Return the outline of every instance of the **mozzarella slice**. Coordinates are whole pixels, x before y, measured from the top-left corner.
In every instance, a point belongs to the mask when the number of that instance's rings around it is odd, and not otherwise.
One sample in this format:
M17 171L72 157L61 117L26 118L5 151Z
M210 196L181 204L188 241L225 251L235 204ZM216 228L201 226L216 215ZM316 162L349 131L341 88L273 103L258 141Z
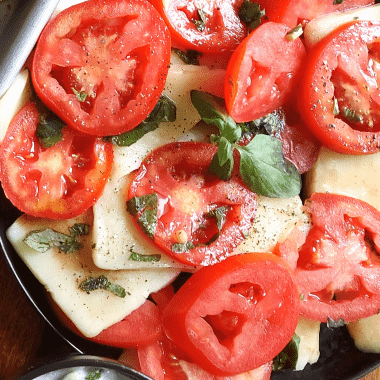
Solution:
M380 20L380 4L364 7L363 7L342 12L333 12L316 18L310 21L306 26L304 32L306 46L310 48L320 41L323 38L340 26L346 23L358 20Z
M130 215L126 212L125 195L132 171L138 169L143 159L152 150L162 145L179 140L185 136L200 120L200 116L191 102L190 93L192 89L204 90L205 83L216 80L214 71L202 66L198 66L173 64L170 68L164 93L176 103L177 109L177 118L175 122L162 124L159 128L147 134L130 147L114 147L114 165L110 179L105 188L102 196L94 206L94 229L93 238L95 247L93 251L93 260L98 267L106 269L131 269L151 267L178 267L192 269L171 259L164 255L141 235L135 226ZM161 254L161 261L130 261L131 252L147 255ZM219 85L214 84L214 88L224 85L219 81ZM216 70L223 73L223 70Z
M30 77L28 69L24 69L17 75L15 80L11 86L7 91L0 99L0 145L3 140L7 130L12 120L16 115L21 108L29 101L32 95L32 89Z
M104 329L116 323L144 303L151 292L155 292L168 284L180 273L175 269L135 271L108 271L97 268L92 261L91 238L80 238L84 246L76 253L63 253L54 248L43 253L35 251L23 242L24 237L31 231L49 228L68 234L68 227L72 226L75 222L91 224L92 216L89 212L82 216L74 219L61 221L40 219L24 215L19 218L7 231L7 237L17 252L36 277L51 294L55 301L70 319L85 336L90 337L96 336ZM96 290L88 294L78 288L79 284L88 277L97 277L104 274L111 283L117 284L123 287L127 294L125 298L121 298L105 290Z
M380 315L376 313L376 315L350 323L346 326L349 332L354 341L356 347L360 350L364 352L371 353L380 353Z
M317 362L320 354L319 348L319 344L320 322L311 320L304 317L300 316L295 332L300 339L298 358L296 366L296 370L303 370L308 363L312 364Z

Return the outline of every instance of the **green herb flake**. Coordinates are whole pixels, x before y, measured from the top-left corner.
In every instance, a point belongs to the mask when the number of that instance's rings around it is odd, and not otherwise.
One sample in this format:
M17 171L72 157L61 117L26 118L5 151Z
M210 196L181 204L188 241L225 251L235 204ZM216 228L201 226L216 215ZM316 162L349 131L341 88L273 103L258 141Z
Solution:
M172 49L184 63L192 65L200 65L199 61L199 57L201 57L202 53L198 51L190 49L185 51L179 50L181 49L172 48Z
M207 20L205 12L201 9L198 9L197 12L198 19L191 19L191 23L192 21L195 25L196 29L200 32L204 31L206 26Z
M344 0L334 0L333 4L336 5L342 4Z
M111 136L104 137L104 141L108 141L118 146L130 146L140 139L146 134L157 129L162 122L174 122L176 119L176 105L170 98L162 94L154 109L143 122L133 129L124 133L119 135Z
M39 121L37 125L36 134L40 144L44 148L49 148L55 145L60 142L63 136L62 130L66 125L64 122L51 112L40 114Z
M220 232L226 220L227 213L229 209L229 207L227 206L222 206L211 210L208 214L208 216L211 217L216 218L217 226L217 227Z
M89 233L90 227L88 224L80 223L75 223L73 226L69 227L69 229L71 236L75 236L88 235Z
M101 376L101 373L102 371L98 369L95 370L90 372L89 372L85 379L86 380L99 380Z
M161 255L157 254L153 255L145 255L134 252L133 251L129 257L129 260L140 262L159 262L161 259Z
M118 297L125 298L126 292L124 288L117 284L113 284L108 280L106 276L101 275L96 278L90 277L81 282L79 286L80 289L88 294L92 291L99 289L101 289L109 291Z
M138 197L134 197L127 201L127 211L133 216L137 217L137 221L140 226L146 235L147 234L152 239L154 236L158 220L157 218L158 208L158 197L156 193L148 194Z
M286 369L295 369L298 360L300 339L295 332L291 340L281 352L274 358L272 367L274 371L278 371Z
M354 110L352 110L346 107L344 107L342 112L346 119L352 122L354 122L359 123L363 121L363 117Z
M242 23L246 25L251 31L257 28L261 24L261 20L265 15L265 9L261 10L259 3L253 2L249 0L245 0L242 4L239 10L238 15Z
M77 99L81 102L85 102L85 101L87 97L88 96L86 92L82 91L77 91L75 88L71 87L71 88Z
M39 252L45 252L51 248L56 247L60 250L66 253L72 253L78 251L82 247L81 243L77 241L76 236L68 235L59 232L49 228L42 230L38 230L32 231L26 235L26 236L23 240L28 246Z
M347 324L344 320L345 319L341 318L340 319L336 321L331 318L328 315L327 320L327 327L331 329L334 328L336 328L344 326Z
M290 41L293 41L298 38L303 34L303 29L301 24L298 25L286 34L286 39Z
M171 250L176 253L184 253L190 251L190 250L195 248L195 246L193 242L191 241L189 241L185 243L176 243L171 246Z

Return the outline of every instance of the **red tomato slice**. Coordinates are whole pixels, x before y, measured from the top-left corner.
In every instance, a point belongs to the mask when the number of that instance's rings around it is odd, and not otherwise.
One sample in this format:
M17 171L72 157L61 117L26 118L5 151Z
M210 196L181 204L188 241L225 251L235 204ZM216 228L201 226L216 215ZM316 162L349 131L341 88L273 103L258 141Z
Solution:
M373 153L379 151L380 143L380 90L378 84L380 69L379 59L380 55L380 45L377 40L380 34L380 21L359 22L342 26L323 39L310 51L303 76L299 98L300 112L306 124L315 135L324 145L340 153L357 154Z
M283 105L290 94L295 83L299 69L306 55L302 41L298 38L290 42L285 36L290 31L286 25L268 22L255 29L238 47L232 55L227 68L225 84L225 94L226 106L229 113L236 122L247 122L262 117Z
M210 373L224 376L249 371L271 361L289 342L295 330L298 321L299 305L299 294L290 270L284 260L272 254L254 253L232 256L212 266L202 268L193 275L175 295L164 311L163 326L167 336L197 364ZM220 319L219 323L214 323L215 319Z
M295 275L296 281L303 299L300 305L300 313L309 318L325 322L330 318L336 321L342 318L346 322L350 322L376 314L380 308L380 212L366 203L357 199L341 195L316 193L310 199L305 202L306 211L311 213L312 227L299 253Z
M28 103L16 116L13 120L0 147L0 178L5 194L18 209L33 216L57 219L67 219L81 214L93 205L101 195L112 168L113 154L112 145L94 136L85 135L68 127L63 128L63 137L60 142L50 148L42 148L36 135L36 131L39 120L39 115L35 103Z
M44 103L69 125L85 133L101 136L119 134L133 128L143 121L154 108L164 87L170 59L170 36L164 22L151 4L143 0L95 0L81 3L66 9L49 22L39 37L33 60L32 71L33 82L37 93Z
M286 24L291 28L293 28L300 23L303 23L321 15L336 11L343 11L349 9L367 5L374 4L374 0L345 0L338 4L333 0L321 0L310 2L310 0L284 0L280 1L266 0L257 0L261 7L265 9L266 15L270 21Z
M209 168L212 158L217 153L217 148L211 144L196 142L171 143L155 150L145 159L133 178L127 195L128 209L144 232L144 236L153 240L162 250L179 261L193 265L209 265L226 258L244 238L244 233L248 231L254 219L257 205L256 195L244 186L237 175L233 176L230 181L223 181L210 173Z
M247 34L247 28L240 20L238 16L239 9L244 0L201 0L197 1L193 0L150 0L163 17L171 33L173 46L183 49L190 49L208 53L219 53L225 51L233 51L244 38ZM205 18L205 23L202 23L202 13Z

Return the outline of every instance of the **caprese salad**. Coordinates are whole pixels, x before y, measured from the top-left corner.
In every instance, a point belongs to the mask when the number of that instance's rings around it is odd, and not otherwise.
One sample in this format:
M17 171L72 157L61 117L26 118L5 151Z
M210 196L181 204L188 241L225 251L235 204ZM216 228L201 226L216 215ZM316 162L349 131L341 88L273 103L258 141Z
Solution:
M76 0L62 1L41 34L32 55L8 92L0 99L0 179L5 195L23 214L8 230L6 235L22 259L47 290L51 304L64 325L89 340L125 349L120 361L133 366L154 379L269 379L272 371L287 368L299 370L318 361L320 322L335 328L346 324L359 350L375 352L380 350L374 337L380 327L380 207L379 194L380 142L379 137L380 7L369 0L327 0L311 4L305 0L274 1L227 0Z

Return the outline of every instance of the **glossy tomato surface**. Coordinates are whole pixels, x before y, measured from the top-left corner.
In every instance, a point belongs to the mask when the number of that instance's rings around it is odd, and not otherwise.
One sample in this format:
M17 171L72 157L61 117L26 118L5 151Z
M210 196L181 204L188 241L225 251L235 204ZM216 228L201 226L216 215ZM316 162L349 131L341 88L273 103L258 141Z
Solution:
M294 88L299 70L306 56L306 52L302 42L299 38L291 41L285 37L290 30L287 26L272 22L266 22L256 29L239 45L232 55L227 68L225 84L225 99L228 112L236 122L247 122L262 117L283 105Z
M257 204L255 194L245 187L237 173L228 181L221 180L209 171L210 163L217 150L215 146L207 143L193 142L170 143L157 149L144 159L141 166L132 179L127 196L128 209L144 233L144 237L150 239L166 253L181 262L198 266L209 265L226 258L244 238L244 234L248 231L254 220Z
M377 41L380 35L380 21L364 21L344 25L337 29L326 37L310 50L305 70L302 75L303 79L300 86L300 112L305 123L320 141L327 147L340 153L355 154L373 153L379 151L380 145L380 99L380 91L378 86L379 66L380 46Z
M61 140L51 147L46 148L42 146L36 134L41 116L35 104L31 101L16 115L11 124L0 147L0 178L5 194L18 209L30 215L56 219L67 219L81 214L93 205L101 195L112 168L113 152L111 145L94 136L89 136L68 127L63 127Z
M299 294L288 265L284 260L272 254L258 253L231 256L224 261L211 266L202 268L193 275L176 294L164 310L163 321L164 330L169 338L177 345L197 364L214 375L232 375L252 370L269 362L285 347L292 337L298 321L299 305ZM267 346L261 342L270 342Z
M49 22L40 36L34 55L32 67L33 84L38 95L47 106L69 125L85 133L101 136L119 134L135 127L145 119L155 106L164 87L170 59L170 35L162 19L151 4L143 0L110 0L106 2L98 0L82 2L64 10Z

